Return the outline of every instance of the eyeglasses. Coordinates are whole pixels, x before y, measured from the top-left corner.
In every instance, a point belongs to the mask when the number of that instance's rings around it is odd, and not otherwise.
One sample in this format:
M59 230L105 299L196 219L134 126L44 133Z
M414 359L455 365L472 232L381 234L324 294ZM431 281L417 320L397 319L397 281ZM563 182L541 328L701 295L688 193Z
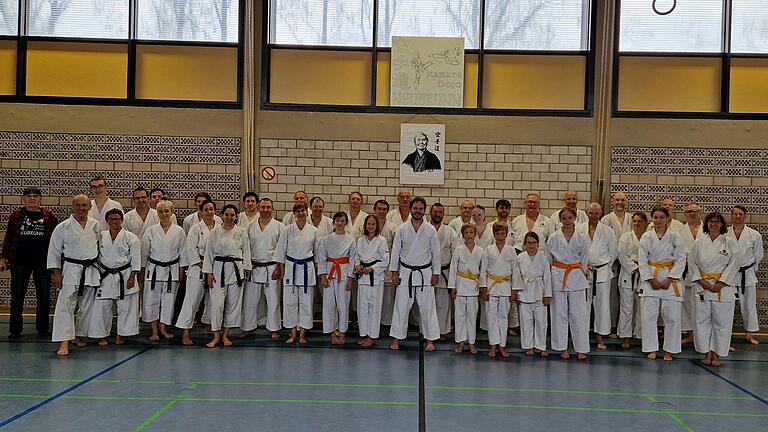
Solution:
M98 185L90 185L90 189L97 189L106 188L106 184L102 184Z
M688 214L701 213L701 210L685 210L684 213Z

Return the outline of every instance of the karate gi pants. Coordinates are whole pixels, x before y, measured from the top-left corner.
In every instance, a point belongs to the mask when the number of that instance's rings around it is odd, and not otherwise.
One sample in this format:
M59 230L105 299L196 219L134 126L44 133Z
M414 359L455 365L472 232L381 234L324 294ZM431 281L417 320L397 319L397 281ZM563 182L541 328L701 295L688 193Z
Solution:
M387 326L391 325L394 308L395 296L396 290L389 277L386 273L385 275L385 281L383 287L381 314L381 324Z
M476 327L478 311L478 296L457 296L454 302L455 328L455 339L456 343L467 342L470 344L475 344L477 331Z
M742 294L741 287L736 286L736 290L739 292L739 297L737 300L739 303L744 330L751 333L759 331L758 317L756 303L756 285L747 285Z
M211 303L211 331L220 331L222 327L233 328L240 326L241 314L242 288L236 282L222 286L216 284L210 289Z
M108 337L111 332L113 300L109 299L99 299L96 295L98 287L85 286L84 292L83 296L79 299L79 305L78 317L75 330L76 336L100 339Z
M510 309L508 315L508 328L516 328L520 326L519 311L518 304L515 302L510 302Z
M254 330L263 323L266 323L266 327L269 331L274 332L279 331L281 327L280 294L279 289L279 284L277 280L270 280L268 283L246 282L243 293L242 308L242 318L241 329L244 331L250 331Z
M696 294L696 286L686 286L683 298L681 314L681 331L690 331L694 329L695 325L695 301L698 300Z
M313 326L313 306L314 288L311 286L307 287L306 294L303 286L289 285L283 286L283 326L290 329L300 327L303 329L311 329Z
M605 336L610 334L611 325L610 292L610 279L609 281L597 282L595 295L591 299L591 303L594 315L593 331L598 334ZM592 294L591 281L588 290L591 296Z
M352 292L346 290L347 280L349 278L343 277L340 283L336 278L329 281L329 286L322 289L322 293L323 307L322 311L323 333L330 333L337 330L341 333L346 333L348 329L349 321L350 301Z
M553 290L553 297L550 304L551 322L551 346L554 351L566 351L568 347L568 338L569 330L574 349L578 353L586 353L590 352L589 339L589 305L587 300L588 290L570 291L564 291Z
M481 330L488 331L488 322L487 307L488 303L481 299L479 302L479 326Z
M498 345L502 347L506 347L507 336L508 332L508 321L510 305L510 296L499 296L491 295L488 302L486 304L489 345Z
M638 337L640 333L641 310L640 303L640 298L637 292L632 290L631 287L619 287L620 301L620 306L618 323L617 328L617 333L620 338L625 338Z
M664 325L664 341L663 350L668 353L675 354L681 352L681 321L682 301L663 299L656 297L641 297L642 319L642 351L647 353L659 351L658 334L658 326L657 326L660 310Z
M75 311L78 305L78 295L77 297L78 286L74 285L64 284L58 294L54 312L52 338L53 342L69 341L75 339Z
M521 348L527 350L534 348L542 351L546 350L547 331L548 327L547 306L544 305L542 300L531 303L519 303L520 325L520 334Z
M383 281L372 286L358 282L357 306L358 324L359 333L361 337L368 337L375 339L379 337L380 333L382 302L384 287Z
M430 285L410 287L401 283L396 292L395 303L390 331L390 335L394 338L399 339L404 339L407 337L409 313L415 301L420 311L419 318L420 332L427 339L433 341L439 339L439 326L435 304L435 295L434 288Z
M436 310L438 319L439 331L441 335L445 335L451 331L451 304L450 291L446 288L435 288L435 298Z
M199 308L201 301L204 297L206 289L203 285L203 281L199 277L206 277L198 266L194 265L189 268L186 280L186 291L181 310L176 322L176 327L183 329L191 329L193 326L194 318Z
M620 271L620 264L618 260L616 260L613 265L613 275L610 281L610 306L611 328L617 328L618 324L618 319L620 307L619 275Z
M124 337L139 335L139 293L137 292L131 294L126 294L122 300L116 299L117 315L117 334Z
M733 302L726 302L698 299L695 303L695 312L694 345L697 352L702 353L714 352L721 357L726 357L729 353L735 305Z
M178 286L178 282L172 282L170 292L167 292L168 281L164 282L157 281L154 290L151 289L151 283L145 283L144 290L144 301L142 318L144 322L152 322L158 320L163 324L168 325L172 325L175 298Z

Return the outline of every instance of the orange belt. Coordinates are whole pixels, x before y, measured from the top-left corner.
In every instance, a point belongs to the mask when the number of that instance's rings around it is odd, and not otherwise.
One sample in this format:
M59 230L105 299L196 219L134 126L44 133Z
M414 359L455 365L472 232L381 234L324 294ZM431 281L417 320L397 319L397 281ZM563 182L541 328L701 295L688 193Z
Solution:
M572 270L577 269L582 270L581 263L574 263L568 264L557 261L553 261L552 265L555 267L566 270L564 276L562 286L560 291L563 292L565 291L567 280L569 275Z
M327 262L333 263L330 271L328 274L328 279L331 280L336 277L339 283L341 283L342 274L341 269L341 264L346 264L350 263L349 257L333 258L328 257Z
M658 277L660 270L665 268L671 270L674 265L674 261L669 260L667 261L655 262L649 260L648 265L655 268L654 276L653 274L654 279ZM676 280L671 283L675 296L680 297L680 291Z

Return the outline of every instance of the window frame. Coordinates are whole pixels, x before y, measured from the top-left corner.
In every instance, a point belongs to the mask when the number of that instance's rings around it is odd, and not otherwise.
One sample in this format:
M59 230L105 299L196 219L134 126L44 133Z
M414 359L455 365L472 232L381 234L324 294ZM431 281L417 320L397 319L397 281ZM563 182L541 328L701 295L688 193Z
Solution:
M480 0L481 5L479 41L480 45L479 49L467 49L464 53L478 55L477 108L394 107L377 105L377 68L378 52L391 52L391 48L378 46L379 0L373 0L373 16L372 47L271 44L270 13L270 0L264 0L262 7L262 46L260 108L264 110L282 111L363 113L422 114L465 115L524 116L593 117L594 108L594 96L596 35L597 5L598 1L589 0L589 20L587 24L589 33L589 49L568 51L489 49L485 49L485 24L486 0ZM584 86L584 100L583 109L572 110L560 109L508 109L483 107L483 79L484 57L486 53L490 55L526 55L579 56L584 57L586 70ZM371 53L371 95L369 105L361 106L322 104L284 103L270 102L270 86L271 54L273 50L337 51Z
M730 112L730 81L732 60L755 58L768 59L768 53L745 53L735 54L731 52L732 4L732 0L723 0L723 12L721 34L721 53L684 52L620 51L621 23L621 0L616 0L614 15L614 29L612 79L612 116L616 118L685 119L718 119L741 120L768 120L768 113ZM720 108L719 112L650 111L619 110L619 89L620 63L622 57L653 57L700 58L719 59L721 63Z
M138 0L129 0L129 21L127 38L88 38L45 36L27 36L28 0L19 0L18 26L17 35L4 36L0 35L0 40L16 41L16 93L12 95L0 95L0 102L13 103L62 104L82 105L187 108L242 109L243 103L244 66L245 0L233 0L238 2L238 42L188 41L137 39L138 21ZM27 52L29 42L50 42L123 45L127 48L128 61L127 76L127 98L109 98L50 96L30 96L26 94L27 64ZM151 45L232 48L237 48L237 96L235 101L227 101L139 99L136 98L137 60L137 46L153 46Z

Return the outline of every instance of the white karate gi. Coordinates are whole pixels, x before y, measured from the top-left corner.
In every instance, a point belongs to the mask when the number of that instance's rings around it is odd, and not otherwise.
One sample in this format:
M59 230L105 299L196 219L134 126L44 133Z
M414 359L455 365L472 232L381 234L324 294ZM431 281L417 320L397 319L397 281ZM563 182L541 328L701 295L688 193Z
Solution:
M682 304L681 321L681 331L689 331L693 330L695 323L695 318L694 316L696 289L699 285L693 281L691 272L686 268L684 282L686 288ZM695 239L704 235L703 230L703 221L698 227L697 233L695 238L691 231L688 223L683 224L683 228L678 232L686 249L686 257L691 253Z
M490 223L485 226L483 233L479 236L476 235L475 244L485 250L494 245L495 241L492 231L492 224ZM483 301L479 301L480 319L479 327L483 330L488 330L487 306L488 302Z
M112 321L112 302L116 300L118 313L117 324L117 334L121 336L133 336L139 334L139 286L137 282L130 288L123 284L122 291L123 296L121 300L121 274L123 283L126 285L131 273L139 273L141 269L141 246L138 236L122 228L113 241L109 231L102 231L99 246L99 261L104 274L97 296L97 303L103 302L108 304L109 313L104 318L105 337L110 334ZM130 266L117 274L106 269L115 270L126 265Z
M301 230L295 222L281 228L281 232L275 252L274 261L284 263L283 288L283 324L285 328L294 328L311 329L313 325L313 289L316 283L315 254L319 247L319 241L316 228L307 222ZM304 264L297 264L293 262L309 260Z
M441 274L438 282L435 286L435 301L439 327L441 335L449 333L451 329L451 300L449 291L447 285L451 262L452 251L461 243L455 231L447 225L441 224L437 232L441 256Z
M593 306L594 316L594 332L600 335L609 335L611 327L610 291L613 271L613 264L617 257L617 244L614 238L613 230L605 224L598 222L590 245L588 263L588 280L590 284L590 289L588 297L589 303ZM589 223L577 225L576 230L584 235L589 237Z
M671 219L668 225L668 229L678 234L682 235L684 229L689 229L683 223L675 219ZM647 228L647 232L654 231L654 225L651 221Z
M507 334L512 283L517 266L517 254L512 246L505 244L501 251L495 244L490 244L484 251L481 264L480 287L488 289L489 299L486 305L487 317L487 331L490 345L506 346Z
M682 274L685 267L686 250L680 235L668 228L663 237L659 239L655 231L646 232L640 239L638 249L638 261L640 278L642 352L656 352L659 348L657 329L659 310L664 322L664 351L671 354L679 353L681 349L681 307L685 288L682 279ZM658 282L664 281L667 277L677 280L665 290L654 290L648 282L655 276ZM655 262L659 263L673 261L673 268L654 268L648 262ZM677 284L677 294L673 284Z
M251 218L248 217L246 212L244 211L239 213L238 218L237 225L242 227L243 228L247 231L248 227L249 224L258 220L260 216L259 212L256 212L254 216Z
M355 241L358 238L363 235L364 229L364 220L369 215L361 210L358 214L356 219L353 221L351 214L347 211L348 222L345 229L346 233L352 236Z
M91 207L87 216L98 221L100 226L100 231L108 230L109 228L106 219L106 214L109 210L116 209L123 211L122 204L114 200L107 198L107 200L104 204L100 212L99 210L95 201L96 200L91 200Z
M142 219L138 212L134 209L125 213L122 228L136 235L141 241L147 228L155 224L159 223L159 217L155 209L150 208L144 219Z
M250 244L246 231L243 227L236 225L229 229L225 229L223 225L215 227L208 237L203 264L203 272L206 278L208 274L213 274L214 282L211 288L211 331L219 331L222 327L231 328L240 327L241 313L242 287L252 267L250 259L251 255ZM219 260L223 258L234 258L236 262L224 262Z
M98 240L100 233L100 226L98 221L89 217L84 228L72 215L54 228L50 241L47 258L47 269L62 269L62 287L58 294L54 315L53 324L52 341L57 342L73 340L76 336L89 336L90 321L94 318L97 322L103 314L101 310L96 311L98 316L92 317L96 289L100 284L100 274L95 264L87 267L83 270L82 265L63 260L63 257L80 260L89 260L98 258ZM82 297L77 298L82 272L84 271L84 289ZM77 325L75 321L75 309L79 307Z
M584 271L575 268L569 272L567 279L565 278L566 270L555 266L555 261L565 264L579 264L583 270L588 268L589 251L591 243L589 236L576 231L568 242L560 229L549 238L547 245L550 260L553 264L551 269L553 297L550 305L551 319L551 347L557 351L566 351L568 347L568 337L569 329L574 349L577 353L583 354L590 352L589 339L589 306L588 299L590 286Z
M735 240L740 250L740 261L738 264L739 270L734 282L737 292L737 297L740 307L743 325L745 331L750 333L759 331L758 317L756 303L756 290L758 281L756 274L758 267L764 256L763 243L761 234L755 230L745 225L745 226L738 239L736 237L732 227L728 229L727 235L731 238Z
M448 289L456 289L456 298L454 302L455 320L455 340L458 344L465 341L471 344L475 344L476 338L476 326L478 310L478 299L482 261L484 252L482 248L475 245L471 253L464 243L456 247L452 255L448 283Z
M394 224L398 227L406 222L410 221L411 217L410 212L405 221L402 218L399 208L396 208L387 213L386 219Z
M620 306L617 331L619 337L624 338L639 337L641 320L640 315L641 312L639 292L640 286L639 273L638 254L639 240L633 231L629 231L624 233L619 241L618 248L618 260L620 263L619 284L620 296Z
M511 245L518 251L524 251L524 239L526 234L532 231L538 234L539 240L539 250L543 252L546 247L547 241L550 235L554 233L555 228L550 219L543 215L539 214L533 225L533 229L529 229L526 214L524 213L512 219L510 235L512 239Z
M518 298L520 314L520 337L522 349L527 350L535 348L541 351L546 351L546 345L548 322L548 307L542 302L545 297L552 298L552 281L550 265L546 252L539 251L533 258L525 250L518 255L517 263L519 271L515 272L514 288L523 288L518 291Z
M374 263L363 268L369 267L373 269L372 273L359 275L358 282L358 303L357 307L359 332L361 337L368 337L375 339L379 337L384 283L390 259L389 250L386 238L380 235L370 240L365 236L360 237L356 243L355 250L354 267L363 263Z
M324 333L330 333L337 330L341 333L347 333L349 321L349 311L351 292L346 289L348 278L354 278L355 240L351 234L340 235L335 233L331 233L319 242L317 257L318 266L320 275L326 275L329 280L329 286L322 289L323 301L323 308L322 312ZM345 257L348 262L335 264L327 260L344 260Z
M381 312L381 325L390 326L394 309L395 294L396 290L391 280L391 273L389 270L389 259L387 262L384 278ZM395 233L398 226L386 219L385 220L380 233L386 240L388 255L391 251Z
M206 288L207 284L202 269L208 237L213 230L208 228L205 222L201 221L191 227L186 237L184 249L187 257L188 268L186 278L186 290L181 309L175 327L183 329L192 329L194 319L202 299L205 298L205 305L202 321L210 325L210 290ZM221 225L214 221L214 228Z
M243 294L242 309L243 313L241 327L242 331L251 331L257 328L260 322L265 318L266 328L272 332L280 331L281 325L280 294L280 281L271 279L276 266L274 256L281 230L284 225L275 219L271 219L263 230L258 220L248 226L248 235L250 242L252 269L251 275L246 284ZM266 306L263 317L259 306L264 298ZM259 264L273 263L268 265Z
M432 275L440 275L441 258L440 253L440 246L435 228L424 220L416 232L412 222L401 224L394 237L390 262L390 270L399 274L400 282L396 292L395 305L390 331L390 335L397 339L405 339L407 335L408 318L409 312L415 300L419 306L420 314L420 331L425 338L433 341L439 339L439 327L435 305L434 289L431 283ZM419 270L412 270L404 265L412 267L429 266Z
M307 223L309 223L316 227L318 231L318 236L321 240L334 231L333 220L329 217L323 215L321 219L317 225L313 223L310 216L307 217Z
M166 232L161 225L157 224L150 227L146 230L142 243L142 266L145 270L145 279L143 293L143 306L142 321L147 322L159 321L166 325L172 325L175 297L178 289L180 267L186 267L188 264L185 250L186 234L182 228L177 225L171 224ZM162 262L170 262L178 259L179 261L169 266L162 266L149 262L149 258ZM152 287L152 278L154 272L156 283Z
M199 211L198 212L194 212L185 217L182 223L183 228L185 233L188 233L190 231L191 227L200 222L202 222L202 217ZM214 215L214 221L219 225L223 223L222 219L218 215Z
M467 223L474 225L474 223L470 216L470 221L468 222L464 222L461 216L458 216L450 221L448 224L449 228L450 227L456 232L459 237L461 237L461 229L464 224Z
M619 278L621 264L617 258L613 263L613 275L611 279L610 294L610 303L611 327L618 327L618 319L621 301L620 297ZM607 225L613 230L614 238L618 249L618 244L621 237L625 232L631 231L632 217L631 213L625 212L623 223L619 218L614 211L601 218L601 222Z
M558 209L551 215L550 220L554 226L556 231L562 228L562 224L560 222L560 215L561 209ZM577 225L588 222L588 217L585 211L580 209L576 209L577 215L576 219L574 223Z
M688 257L688 268L696 287L694 341L696 351L702 353L715 352L720 358L728 355L731 338L736 294L735 284L741 260L741 254L735 239L724 235L719 235L713 242L707 234L703 234L694 241L693 248ZM720 281L725 284L719 292L715 293L705 289L697 282L704 278L704 274L711 274L705 280L711 284Z

